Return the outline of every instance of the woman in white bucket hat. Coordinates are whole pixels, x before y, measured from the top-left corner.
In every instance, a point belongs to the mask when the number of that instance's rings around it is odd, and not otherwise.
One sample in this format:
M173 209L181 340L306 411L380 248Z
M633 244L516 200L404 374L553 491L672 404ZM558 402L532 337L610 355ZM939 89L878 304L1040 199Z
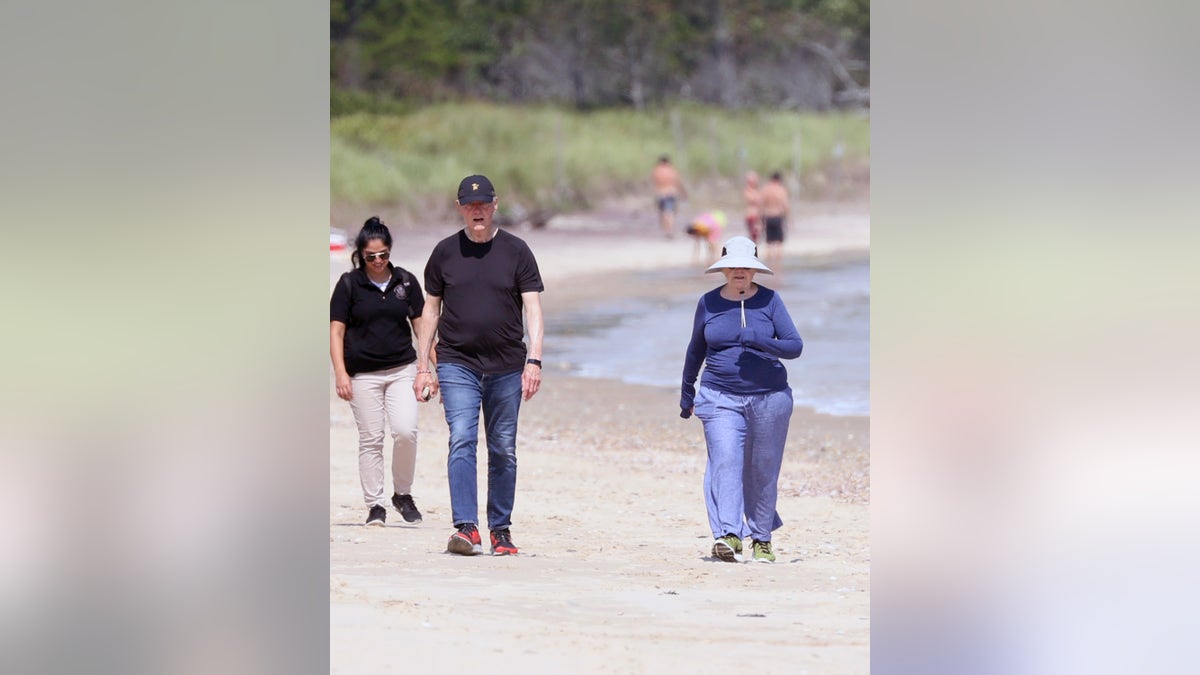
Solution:
M758 258L754 241L737 235L725 242L721 257L705 271L723 273L726 284L704 294L698 302L683 371L680 406L683 419L694 414L702 421L708 453L704 484L706 506L714 541L711 554L720 561L742 562L742 540L749 536L755 562L774 562L771 533L783 524L776 508L778 479L793 405L792 394L781 359L797 358L803 350L803 342L778 293L753 282L757 273L773 274ZM698 392L695 383L703 364L704 368Z

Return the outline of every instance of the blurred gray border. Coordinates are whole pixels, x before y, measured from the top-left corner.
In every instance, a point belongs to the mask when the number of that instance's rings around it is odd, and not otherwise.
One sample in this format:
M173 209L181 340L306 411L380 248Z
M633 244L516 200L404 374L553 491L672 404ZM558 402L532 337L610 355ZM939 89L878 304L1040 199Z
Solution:
M8 672L328 672L328 393L326 232L328 224L328 3L218 1L199 3L5 3L0 10L0 77L5 89L0 136L3 244L0 248L8 381L0 411L0 488L21 511L6 511L6 577L0 588L1 640Z

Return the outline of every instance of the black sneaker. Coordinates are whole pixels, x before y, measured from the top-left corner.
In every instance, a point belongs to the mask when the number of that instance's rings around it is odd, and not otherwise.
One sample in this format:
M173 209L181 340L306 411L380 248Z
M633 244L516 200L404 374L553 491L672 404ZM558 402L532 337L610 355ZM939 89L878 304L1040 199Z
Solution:
M366 526L385 526L386 520L386 510L383 506L375 505L370 508L368 517L365 523Z
M422 515L415 505L412 496L408 494L401 495L393 493L392 502L407 523L422 523Z

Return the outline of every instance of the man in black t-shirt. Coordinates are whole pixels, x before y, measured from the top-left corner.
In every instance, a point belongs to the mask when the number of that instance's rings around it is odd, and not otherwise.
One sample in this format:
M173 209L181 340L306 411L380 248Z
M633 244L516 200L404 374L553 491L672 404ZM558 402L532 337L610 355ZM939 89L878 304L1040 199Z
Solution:
M483 411L488 451L488 484L487 515L492 555L517 554L510 532L516 481L516 434L520 403L533 397L540 388L543 327L540 294L544 289L536 261L526 242L492 224L497 205L493 184L481 174L465 177L458 188L457 207L465 228L436 244L425 268L426 307L418 323L418 363L414 392L422 398L440 393L450 434L448 468L453 524L457 530L449 539L447 551L469 556L483 552L479 533L476 461L479 414ZM429 369L429 350L436 334L436 376ZM527 325L529 336L528 350L523 340Z

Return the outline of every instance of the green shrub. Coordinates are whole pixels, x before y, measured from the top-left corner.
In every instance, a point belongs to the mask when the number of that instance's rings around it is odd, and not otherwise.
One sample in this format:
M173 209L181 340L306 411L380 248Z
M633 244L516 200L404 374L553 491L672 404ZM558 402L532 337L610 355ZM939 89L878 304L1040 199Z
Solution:
M333 87L330 93L330 114L331 118L362 112L387 115L401 115L409 113L414 109L413 105L399 100L378 96L374 94Z
M798 159L802 178L825 171L838 160L834 148L841 144L843 162L869 162L869 117L854 113L823 114L776 110L731 111L692 105L643 112L626 109L579 112L550 106L521 107L479 103L458 103L423 107L400 114L383 114L362 109L332 118L331 124L331 200L337 203L402 205L407 202L448 202L459 179L471 173L486 173L498 186L510 206L556 210L586 208L600 198L647 191L649 171L660 154L670 155L689 184L712 180L740 182L740 172L752 169L765 176L776 170L792 175Z

